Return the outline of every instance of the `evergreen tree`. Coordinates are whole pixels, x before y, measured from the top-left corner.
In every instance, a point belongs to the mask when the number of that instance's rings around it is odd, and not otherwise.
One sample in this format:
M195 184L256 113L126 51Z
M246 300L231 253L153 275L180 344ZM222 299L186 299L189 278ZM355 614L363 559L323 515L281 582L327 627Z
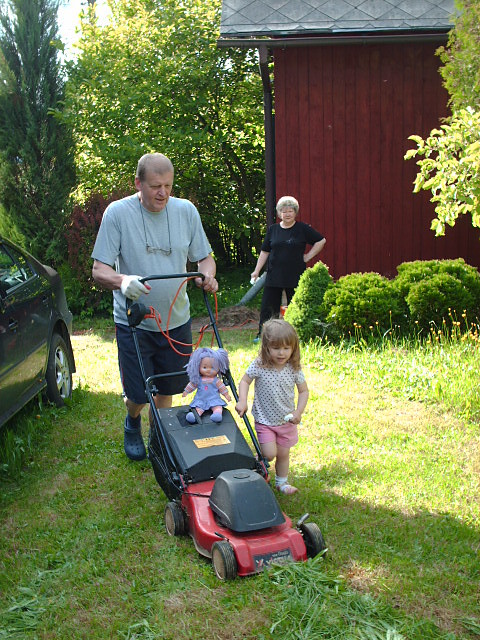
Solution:
M16 227L23 237L25 246L43 260L57 264L65 254L63 236L68 196L74 182L74 169L71 136L68 129L53 115L62 106L64 83L58 49L53 44L58 36L57 14L59 0L11 0L2 3L0 14L0 201L10 225Z

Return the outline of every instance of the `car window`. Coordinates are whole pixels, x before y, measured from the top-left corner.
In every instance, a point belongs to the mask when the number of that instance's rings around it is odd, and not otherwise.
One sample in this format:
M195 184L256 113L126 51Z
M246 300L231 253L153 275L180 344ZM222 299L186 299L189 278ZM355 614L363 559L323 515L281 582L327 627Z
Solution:
M7 249L4 245L0 245L0 293L6 296L9 290L27 281L35 275L28 263L22 255L12 248Z

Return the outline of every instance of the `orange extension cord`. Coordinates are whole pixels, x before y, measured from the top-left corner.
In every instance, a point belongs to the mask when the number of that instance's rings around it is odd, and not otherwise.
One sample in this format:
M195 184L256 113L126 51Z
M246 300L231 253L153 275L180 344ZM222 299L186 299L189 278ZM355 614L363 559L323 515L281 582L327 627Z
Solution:
M150 307L151 315L147 316L154 318L161 333L166 339L173 350L179 355L187 355L178 350L175 345L190 347L194 349L198 348L200 345L206 332L210 325L207 324L200 328L199 332L199 336L196 342L192 343L186 343L173 339L169 334L169 325L173 308L183 286L185 286L189 280L195 279L196 275L183 280L178 289L170 306L165 331L161 327L161 315L152 307ZM215 302L215 321L218 321L218 302L216 294L213 293ZM212 336L211 343L213 347L214 337L212 332Z

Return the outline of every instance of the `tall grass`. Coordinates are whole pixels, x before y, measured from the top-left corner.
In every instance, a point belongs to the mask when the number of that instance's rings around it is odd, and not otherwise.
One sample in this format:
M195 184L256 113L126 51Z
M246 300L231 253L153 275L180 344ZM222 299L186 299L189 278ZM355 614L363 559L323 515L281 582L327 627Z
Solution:
M393 331L385 336L378 336L374 327L365 330L357 326L350 341L344 341L338 345L311 343L304 351L304 356L313 363L321 361L324 366L336 367L337 371L356 380L365 381L379 390L385 390L411 400L416 400L432 404L439 403L455 411L458 416L474 423L480 422L480 386L477 380L478 363L480 354L480 328L476 323L461 327L461 322L453 319L439 328L432 326L429 334L425 337L421 334L400 338Z

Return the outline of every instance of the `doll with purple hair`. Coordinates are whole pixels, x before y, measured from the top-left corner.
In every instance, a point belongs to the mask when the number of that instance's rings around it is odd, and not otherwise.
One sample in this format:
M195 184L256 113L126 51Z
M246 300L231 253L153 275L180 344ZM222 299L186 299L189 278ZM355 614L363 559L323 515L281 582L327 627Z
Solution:
M227 404L221 397L222 394L228 402L232 400L227 388L217 373L225 373L229 367L229 360L226 350L202 347L195 350L191 356L189 362L186 366L189 382L182 393L183 398L196 389L196 394L190 405L191 411L186 414L186 419L191 425L197 422L194 410L200 417L207 410L211 410L211 421L217 423L222 421L223 406Z

